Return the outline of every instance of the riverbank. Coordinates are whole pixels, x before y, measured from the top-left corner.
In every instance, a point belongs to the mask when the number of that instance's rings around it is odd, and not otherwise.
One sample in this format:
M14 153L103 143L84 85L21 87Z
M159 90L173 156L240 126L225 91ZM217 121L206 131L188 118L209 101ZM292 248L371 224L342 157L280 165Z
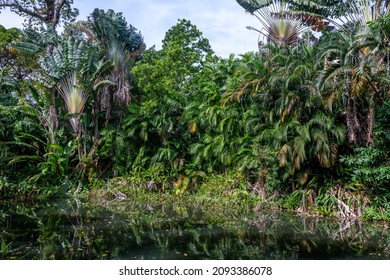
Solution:
M390 208L387 202L362 191L358 191L346 186L339 185L322 187L318 189L297 189L289 194L278 191L270 192L265 190L261 196L244 180L238 176L232 174L228 175L219 175L211 176L196 185L189 185L185 188L168 180L155 178L151 180L137 176L119 177L103 182L102 181L76 195L85 198L109 201L134 200L155 203L174 202L185 205L187 203L193 205L197 204L201 207L207 207L216 211L224 209L255 212L264 210L277 211L282 210L305 216L332 218L342 220L368 220L390 223Z
M377 196L369 192L370 188L338 183L324 185L320 187L291 189L287 188L269 189L251 183L239 173L231 173L207 176L197 180L184 177L175 180L167 177L153 176L142 174L94 180L84 184L76 184L71 180L63 182L59 185L42 186L31 184L27 181L15 183L0 180L0 201L14 200L21 202L46 200L68 197L76 197L94 200L98 203L106 203L112 201L130 200L155 204L155 203L176 202L182 205L197 205L220 211L224 209L255 212L261 210L282 210L305 216L334 218L340 220L368 220L390 223L390 205L388 195Z

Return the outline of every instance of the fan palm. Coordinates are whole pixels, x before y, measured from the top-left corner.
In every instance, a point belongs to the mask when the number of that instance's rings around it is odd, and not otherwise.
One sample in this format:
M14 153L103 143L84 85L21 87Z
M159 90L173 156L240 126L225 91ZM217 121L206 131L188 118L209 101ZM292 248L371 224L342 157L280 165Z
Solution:
M241 1L237 0L238 3L257 18L263 26L260 30L249 26L248 29L257 31L266 38L268 42L273 42L279 47L283 45L290 45L294 44L298 41L298 37L306 28L301 21L291 18L291 19L279 16L288 9L288 4L286 4L281 1Z
M82 89L76 77L77 73L73 71L65 76L60 80L58 85L59 91L61 95L65 102L67 109L68 113L71 117L70 122L73 129L79 139L81 131L80 122L80 115L83 111L86 102L88 98L88 94Z
M85 115L86 120L92 120L91 124L86 122L84 131L83 132L81 118L86 107L96 108L97 99L94 93L101 88L113 84L103 79L112 69L111 63L107 60L101 59L97 53L96 47L86 44L82 41L73 37L61 40L57 46L53 48L51 55L47 54L40 57L39 62L43 72L40 78L44 85L52 89L52 94L55 98L58 92L65 104L66 112L70 118L70 124L73 131L74 137L78 145L78 157L80 161L87 156L87 146L91 147L91 151L93 151L97 142L97 136L99 131L97 118L98 114L97 110L88 110ZM94 136L90 140L88 130L92 126L95 130ZM86 144L91 140L94 144Z
M379 0L353 0L350 6L350 11L343 16L337 18L344 23L348 25L348 24L359 25L362 27L367 27L369 23L375 20L384 16L388 12L389 8L389 4L387 1Z
M116 114L116 127L119 127L120 120L124 109L131 101L132 96L130 90L130 85L132 77L130 71L134 63L141 55L145 48L142 35L137 29L127 23L122 13L116 13L110 9L106 11L98 9L95 9L89 17L87 21L80 21L68 27L68 32L78 38L92 45L97 48L98 55L110 61L112 68L105 78L111 82L108 86L104 87L97 91L96 99L99 103L95 110L98 112L105 112L104 126L107 127L113 120L112 115Z
M106 117L105 124L108 125L111 115L111 110L115 104L125 107L131 102L130 85L131 80L130 69L134 60L141 54L145 47L141 34L132 25L128 26L126 21L123 17L121 13L115 13L112 9L105 12L103 10L95 9L89 18L88 22L86 23L87 27L83 29L91 40L96 42L104 52L106 56L111 62L113 66L112 72L107 77L115 86L109 88L101 91L101 107L106 113Z

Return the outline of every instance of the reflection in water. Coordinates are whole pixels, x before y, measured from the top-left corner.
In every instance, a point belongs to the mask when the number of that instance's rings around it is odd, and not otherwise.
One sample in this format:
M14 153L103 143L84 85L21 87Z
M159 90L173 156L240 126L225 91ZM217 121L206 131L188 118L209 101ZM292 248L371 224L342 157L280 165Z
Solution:
M0 253L0 259L390 259L390 233L384 226L356 221L338 221L315 218L302 218L290 214L262 212L250 214L246 213L220 212L199 207L186 207L163 204L159 205L141 205L137 203L125 201L101 205L82 202L78 198L37 205L0 204L0 241L3 240Z

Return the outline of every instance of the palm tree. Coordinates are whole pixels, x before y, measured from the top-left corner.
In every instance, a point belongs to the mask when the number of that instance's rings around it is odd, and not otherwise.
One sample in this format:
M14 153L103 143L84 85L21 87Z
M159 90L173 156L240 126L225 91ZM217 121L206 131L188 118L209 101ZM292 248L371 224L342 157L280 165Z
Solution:
M100 88L112 84L104 79L112 69L111 63L107 60L102 60L96 55L97 49L73 37L69 37L58 44L58 46L54 47L50 55L46 54L40 57L39 61L43 72L41 79L42 83L48 87L57 90L63 100L78 148L78 160L83 168L82 159L86 158L88 154L88 150L93 151L97 142L96 135L94 139L89 139L88 127L94 127L95 131L99 129L95 122L83 124L82 120L94 119L90 117L93 113L90 109L95 107L96 100L92 98L95 94ZM85 108L89 108L85 114ZM95 144L87 144L90 141ZM90 149L86 148L91 145Z
M145 48L142 35L133 25L128 25L122 13L116 13L110 9L106 11L95 9L89 17L87 21L79 21L67 27L67 33L71 36L75 37L87 44L91 44L97 48L97 55L110 61L113 67L111 71L104 79L112 82L100 89L94 97L96 99L95 118L95 123L98 124L97 116L104 111L104 127L107 127L114 122L115 126L119 128L124 109L130 104L132 97L130 84L132 79L130 71L136 60L139 59ZM96 133L95 137L99 137Z
M288 18L281 16L289 8L289 4L285 3L281 0L274 1L266 0L251 1L237 0L238 4L239 4L258 19L262 25L261 30L248 26L247 28L258 32L262 36L266 38L267 42L272 42L278 46L278 47L297 43L299 35L306 29L302 22L293 18Z
M349 142L361 146L374 144L373 132L375 119L375 107L386 89L381 87L384 81L379 78L387 73L387 60L388 52L386 52L385 41L381 43L373 39L371 29L364 25L364 31L359 24L354 30L350 29L350 32L340 32L331 35L328 45L324 46L322 56L327 58L328 63L318 79L318 88L324 96L330 96L333 104L334 101L344 102L345 112L345 118L347 126ZM378 46L380 46L384 47L380 52Z
M317 89L326 100L328 109L333 105L335 100L344 101L345 113L345 120L347 125L349 142L359 145L373 145L373 132L375 113L375 106L380 94L380 85L377 80L380 67L374 65L386 60L384 51L379 55L377 43L375 48L365 38L371 38L369 24L388 13L388 3L382 1L354 0L352 4L348 3L344 5L345 13L341 15L333 11L325 16L296 9L303 6L310 11L310 7L321 8L311 1L301 1L297 0L285 5L286 8L279 8L280 12L275 11L270 15L276 18L294 20L311 25L333 24L340 32L332 32L329 36L328 45L323 48L323 55L319 57L319 61L324 61L324 68L317 83ZM260 12L274 3L278 2L258 0L239 0L238 3L251 13L259 13L259 18L267 30L271 25L266 21L269 17ZM280 114L286 115L291 111L292 105L298 100L288 92L286 98L280 101ZM272 38L272 32L268 29L268 37ZM314 89L314 82L311 78L311 89ZM334 84L337 80L340 84ZM322 38L322 42L327 39ZM293 76L285 75L291 78ZM329 88L324 87L326 84Z
M305 185L308 181L312 173L318 175L322 172L316 169L316 167L329 168L336 164L338 157L338 146L344 143L345 135L345 131L343 125L336 125L331 117L318 113L308 122L304 124L296 121L291 121L285 124L277 124L274 131L277 140L279 137L278 145L280 145L279 158L281 167L287 167L290 174L297 177L299 185Z
M101 105L101 110L106 112L105 121L105 126L108 126L111 116L113 107L115 104L121 107L125 107L131 102L130 84L131 80L130 69L135 60L140 56L145 47L142 36L133 26L128 25L121 13L115 13L112 9L105 12L103 10L95 9L89 18L87 22L81 22L78 26L79 30L85 33L89 40L96 43L103 51L108 60L112 62L113 68L107 79L113 83L113 86L104 88L99 92ZM121 119L121 110L115 112L118 114L117 119Z

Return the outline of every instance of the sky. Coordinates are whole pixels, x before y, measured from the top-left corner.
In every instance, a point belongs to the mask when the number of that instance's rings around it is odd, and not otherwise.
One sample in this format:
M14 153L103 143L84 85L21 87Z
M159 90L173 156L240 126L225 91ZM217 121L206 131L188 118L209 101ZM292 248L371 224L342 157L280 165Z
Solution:
M179 19L187 19L197 26L199 30L203 32L203 36L209 40L212 48L216 54L225 58L232 54L238 55L257 50L258 33L247 29L246 26L252 26L260 29L258 20L253 16L245 12L243 8L234 0L92 0L74 0L74 7L79 9L79 13L78 20L85 20L90 13L96 8L105 10L112 9L116 12L122 12L128 24L133 26L140 31L148 48L154 46L159 50L161 47L161 42L169 28L175 25ZM14 27L22 28L23 19L7 10L1 10L0 19L0 24L7 28Z

